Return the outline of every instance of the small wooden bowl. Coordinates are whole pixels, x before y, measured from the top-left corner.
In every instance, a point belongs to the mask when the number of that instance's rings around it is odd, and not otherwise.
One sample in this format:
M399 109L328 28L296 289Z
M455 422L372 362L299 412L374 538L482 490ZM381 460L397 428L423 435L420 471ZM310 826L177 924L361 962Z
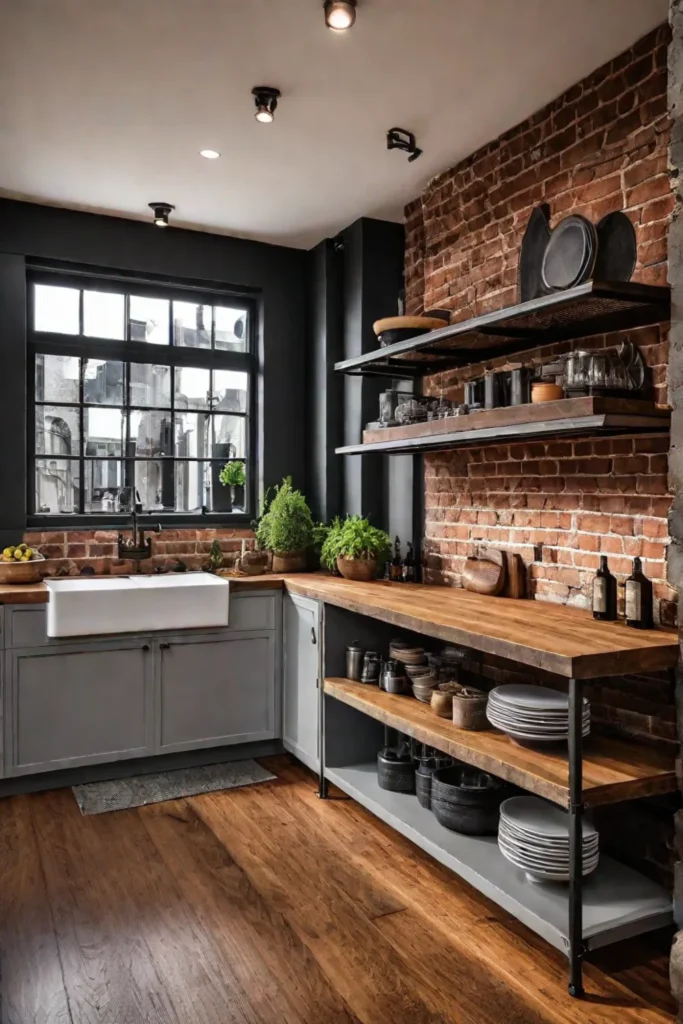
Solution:
M26 562L21 562L17 561L11 562L0 561L0 584L9 584L24 585L37 583L41 581L41 564L45 562L45 557L39 554L35 554L31 560Z
M541 382L534 382L532 385L531 398L531 402L537 404L552 401L561 400L564 395L563 388L559 385L551 383Z
M490 728L486 714L486 709L488 697L486 693L476 694L465 689L452 697L452 718L454 725L462 729L472 731L480 731Z
M487 558L469 557L466 561L462 575L462 582L463 588L469 591L483 595L494 596L501 592L505 582L505 563L499 564Z

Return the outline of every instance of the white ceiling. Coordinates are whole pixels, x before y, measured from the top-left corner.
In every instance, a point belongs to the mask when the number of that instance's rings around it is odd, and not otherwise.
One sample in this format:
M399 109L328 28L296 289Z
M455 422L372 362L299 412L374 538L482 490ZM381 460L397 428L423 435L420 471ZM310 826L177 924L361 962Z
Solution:
M177 205L172 223L308 248L363 215L401 220L402 208L435 175L521 120L666 19L668 0L359 0L357 26L343 35L325 29L321 0L0 0L0 194L137 218L148 218L147 202L160 199ZM251 88L259 83L279 87L283 95L274 125L264 126L254 121ZM386 151L385 130L396 125L415 131L425 155L411 165L404 154ZM222 159L208 162L197 154L202 147L219 149Z

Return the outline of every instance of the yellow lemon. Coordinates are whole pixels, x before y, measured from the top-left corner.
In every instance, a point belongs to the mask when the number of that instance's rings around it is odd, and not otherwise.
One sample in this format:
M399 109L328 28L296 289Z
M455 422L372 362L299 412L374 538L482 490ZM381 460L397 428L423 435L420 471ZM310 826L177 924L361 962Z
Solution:
M14 546L10 546L5 548L3 552L3 556L8 559L13 557L14 553Z
M13 556L15 560L21 560L22 556L22 552L17 548L16 548Z

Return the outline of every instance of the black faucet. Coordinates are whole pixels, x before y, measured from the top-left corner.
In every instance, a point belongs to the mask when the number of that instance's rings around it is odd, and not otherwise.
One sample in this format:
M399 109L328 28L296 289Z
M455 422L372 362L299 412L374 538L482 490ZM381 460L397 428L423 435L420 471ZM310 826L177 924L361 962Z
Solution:
M138 528L138 516L142 508L137 502L131 515L132 529L132 539L125 539L121 533L118 538L118 557L122 559L132 559L136 564L136 572L141 573L141 562L152 557L152 537L145 538L145 532L151 531L159 534L163 528L158 523L145 527Z

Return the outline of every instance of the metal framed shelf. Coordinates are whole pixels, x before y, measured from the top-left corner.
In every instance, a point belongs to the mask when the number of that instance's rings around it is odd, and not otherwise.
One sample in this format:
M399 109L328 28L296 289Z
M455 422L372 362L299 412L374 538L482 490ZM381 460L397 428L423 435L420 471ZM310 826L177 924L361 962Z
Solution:
M367 375L403 379L416 378L489 360L541 346L618 330L633 329L666 320L670 314L670 292L668 288L628 282L606 282L588 281L571 289L555 293L439 329L335 364L335 370L348 375Z
M376 761L326 769L326 778L344 792L481 892L565 954L569 955L569 889L561 883L535 885L526 880L524 873L505 860L499 850L496 838L468 836L450 831L439 824L431 812L421 807L415 796L381 790L378 783ZM582 939L587 951L670 925L673 920L672 898L664 888L618 862L603 856L597 870L584 880Z
M377 453L400 455L527 440L667 431L670 423L670 413L645 401L602 397L576 397L550 402L476 411L466 416L364 431L362 443L336 448L336 454L353 455Z

